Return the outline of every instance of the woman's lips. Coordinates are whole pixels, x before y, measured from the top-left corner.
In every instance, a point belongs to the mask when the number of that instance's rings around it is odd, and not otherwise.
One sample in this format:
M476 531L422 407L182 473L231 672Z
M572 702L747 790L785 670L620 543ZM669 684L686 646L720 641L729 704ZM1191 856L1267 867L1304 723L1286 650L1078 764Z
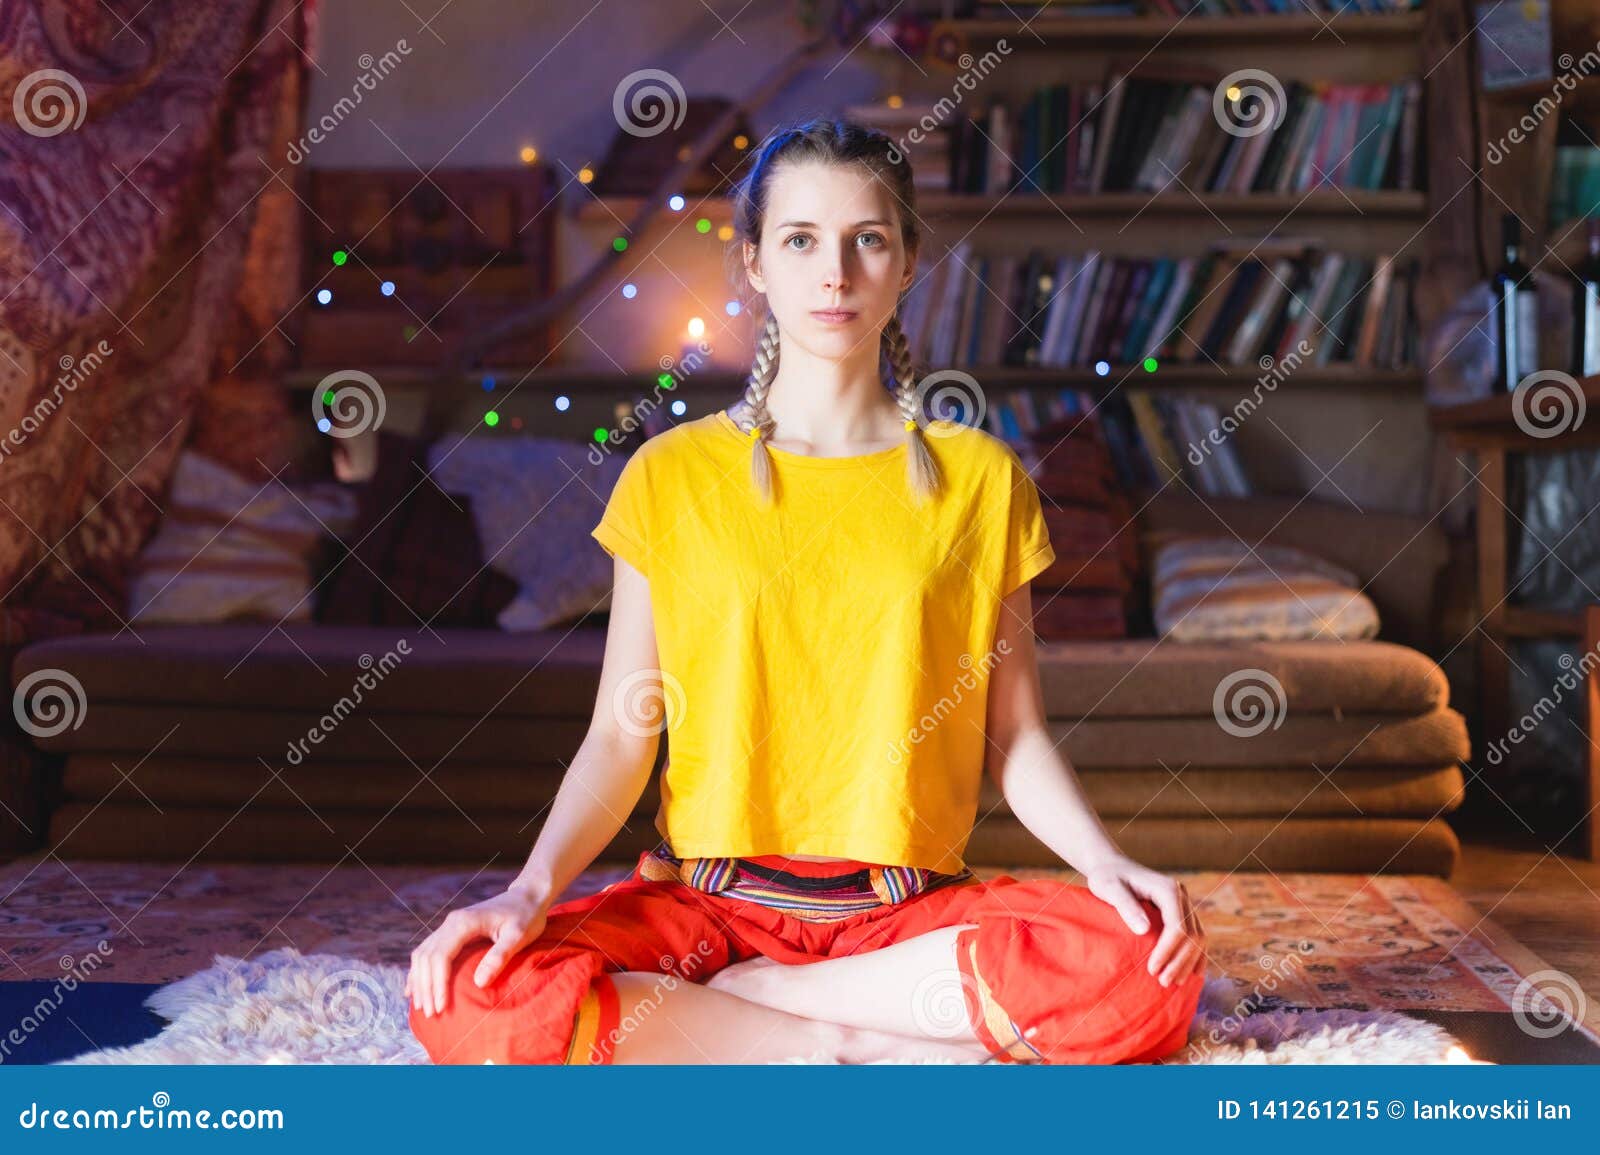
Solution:
M845 324L855 319L859 315L855 311L838 309L840 310L826 310L812 311L811 316L826 324Z

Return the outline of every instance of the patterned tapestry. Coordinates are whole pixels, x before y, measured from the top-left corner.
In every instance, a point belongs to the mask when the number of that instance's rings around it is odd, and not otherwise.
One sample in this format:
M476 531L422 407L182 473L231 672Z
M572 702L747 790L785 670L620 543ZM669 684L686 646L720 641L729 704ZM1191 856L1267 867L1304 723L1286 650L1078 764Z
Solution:
M288 463L291 427L284 394L273 378L290 349L279 325L297 300L300 256L295 171L284 165L282 143L297 136L314 4L292 0L230 0L148 4L141 0L3 0L0 4L0 595L8 643L26 642L31 623L69 622L76 628L120 630L125 620L128 567L161 518L163 498L181 448L194 447L264 485Z

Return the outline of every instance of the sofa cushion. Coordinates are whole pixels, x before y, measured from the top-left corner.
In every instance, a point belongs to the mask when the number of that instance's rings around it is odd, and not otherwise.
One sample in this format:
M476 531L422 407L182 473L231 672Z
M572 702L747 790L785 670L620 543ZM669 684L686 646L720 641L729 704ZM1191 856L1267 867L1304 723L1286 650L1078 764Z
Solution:
M515 866L524 861L539 828L524 815L501 812L477 818L458 813L329 811L317 816L304 808L171 810L164 815L143 802L68 803L55 812L50 827L52 849L64 859L191 861L277 861L334 862L348 857L353 846L362 863L461 863L477 869L496 862ZM1222 824L1212 818L1154 818L1143 815L1118 829L1118 844L1135 859L1157 869L1189 869L1422 873L1449 876L1459 856L1459 841L1448 825L1439 818L1234 818ZM1061 861L1014 819L996 817L978 823L962 854L968 863L1060 868ZM658 840L650 824L632 821L605 850L606 861L629 861Z
M586 718L514 716L483 706L478 716L378 712L364 709L340 719L325 702L321 711L198 708L190 704L131 704L90 700L79 727L35 740L45 750L123 752L265 760L275 767L300 761L351 762L399 753L426 769L445 759L510 765L570 760L581 744L589 726ZM1468 757L1465 723L1454 710L1442 709L1423 715L1292 715L1257 734L1229 733L1213 717L1185 718L1054 720L1047 727L1076 766L1118 768L1205 766L1228 767L1437 766Z
M1360 640L1375 637L1379 630L1378 612L1369 598L1359 590L1356 576L1301 550L1283 546L1249 546L1235 538L1185 538L1160 546L1152 567L1154 620L1159 635L1178 642L1244 640Z
M367 668L405 641L407 650L362 700L367 710L481 716L492 707L498 715L588 718L593 710L605 639L601 626L519 634L463 629L418 635L389 628L287 624L277 631L263 625L154 626L120 635L100 633L40 642L23 649L13 665L13 683L35 670L59 667L78 679L90 704L119 702L324 711L352 688ZM1052 718L1213 717L1220 685L1244 671L1261 671L1273 680L1264 684L1288 717L1322 713L1415 715L1432 712L1448 702L1448 682L1436 664L1418 651L1384 642L1163 643L1149 638L1101 642L1039 643L1038 658L1046 712Z
M73 800L143 802L161 808L305 807L311 810L404 810L496 812L534 816L544 813L556 796L565 769L560 763L485 765L449 760L435 768L413 766L398 754L387 760L344 763L319 762L273 768L259 762L157 755L137 759L100 753L82 753L69 756L63 772L63 793ZM1434 816L1455 810L1462 800L1463 778L1458 765L1434 767L1340 767L1335 775L1304 767L1079 769L1078 776L1096 812L1108 819L1126 816L1172 817L1297 816ZM979 812L985 819L1010 812L993 777L985 777L979 792ZM652 776L634 811L640 816L653 817L659 800L659 780Z

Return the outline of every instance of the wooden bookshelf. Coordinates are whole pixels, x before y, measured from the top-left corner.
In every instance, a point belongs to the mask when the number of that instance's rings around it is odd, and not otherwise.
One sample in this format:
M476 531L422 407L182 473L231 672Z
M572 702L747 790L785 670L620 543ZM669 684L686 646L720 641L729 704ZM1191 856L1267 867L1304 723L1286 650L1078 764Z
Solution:
M1488 641L1477 645L1483 732L1493 735L1505 734L1509 726L1510 646L1512 640L1583 637L1583 614L1509 604L1510 534L1507 521L1514 516L1508 456L1519 453L1565 451L1579 446L1600 444L1600 421L1592 418L1600 401L1600 375L1578 379L1585 412L1584 420L1554 436L1536 437L1518 425L1513 394L1503 393L1458 405L1430 409L1430 423L1457 448L1476 455L1477 474L1476 531L1478 595L1484 618L1479 627ZM1590 858L1600 857L1600 819L1591 822L1587 844Z

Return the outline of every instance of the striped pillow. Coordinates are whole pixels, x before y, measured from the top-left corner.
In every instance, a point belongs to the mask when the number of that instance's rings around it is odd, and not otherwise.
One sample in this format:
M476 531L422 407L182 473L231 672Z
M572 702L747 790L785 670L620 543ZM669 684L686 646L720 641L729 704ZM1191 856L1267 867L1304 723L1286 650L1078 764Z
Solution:
M1355 574L1291 547L1260 545L1252 547L1234 538L1184 538L1160 546L1153 566L1154 618L1159 635L1178 641L1327 639L1354 640L1374 637L1380 628L1376 606L1360 589Z

